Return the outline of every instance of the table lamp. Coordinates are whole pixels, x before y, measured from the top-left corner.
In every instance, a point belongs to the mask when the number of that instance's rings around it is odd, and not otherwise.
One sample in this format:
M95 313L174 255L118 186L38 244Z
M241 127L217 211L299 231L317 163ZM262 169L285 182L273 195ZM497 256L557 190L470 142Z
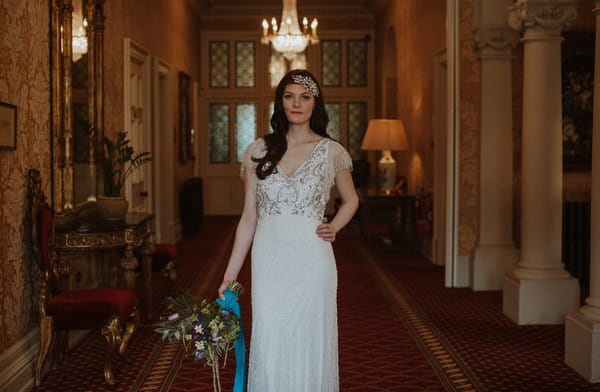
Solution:
M378 189L390 193L394 188L396 180L396 163L391 154L392 150L397 151L408 150L408 144L404 126L401 120L393 119L371 119L368 124L368 127L361 146L362 150L382 150L382 156L377 165L377 169Z

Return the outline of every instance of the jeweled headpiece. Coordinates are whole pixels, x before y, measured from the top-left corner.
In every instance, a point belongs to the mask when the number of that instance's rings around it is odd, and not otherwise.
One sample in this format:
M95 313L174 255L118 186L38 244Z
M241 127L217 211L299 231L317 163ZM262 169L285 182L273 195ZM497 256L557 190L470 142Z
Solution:
M310 76L298 75L292 75L292 78L295 84L298 84L303 86L307 89L309 93L315 97L319 97L319 88L318 88L316 83Z

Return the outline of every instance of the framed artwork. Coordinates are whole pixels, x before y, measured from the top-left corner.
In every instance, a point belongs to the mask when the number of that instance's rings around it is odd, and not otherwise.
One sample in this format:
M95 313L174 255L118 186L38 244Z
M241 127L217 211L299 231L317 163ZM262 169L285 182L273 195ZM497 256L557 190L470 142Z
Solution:
M0 102L0 149L7 150L16 150L16 144L17 112L17 106L11 104Z
M179 138L179 157L181 162L184 162L190 159L194 159L193 140L192 118L191 101L191 77L184 72L180 71L179 74L179 92L178 96L179 106L179 124L178 128Z
M591 170L591 160L593 121L594 65L594 32L587 33L579 32L565 32L565 40L562 53L562 89L563 123L562 129L563 139L563 171L568 172L586 172Z

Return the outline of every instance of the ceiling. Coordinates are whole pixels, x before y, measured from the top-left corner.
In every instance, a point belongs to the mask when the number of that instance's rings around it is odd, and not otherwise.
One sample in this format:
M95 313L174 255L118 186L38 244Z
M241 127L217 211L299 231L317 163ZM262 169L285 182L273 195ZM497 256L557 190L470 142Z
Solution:
M202 16L213 15L276 15L280 13L282 8L283 0L190 0L196 9ZM320 15L325 15L332 14L336 15L345 14L374 14L387 2L392 0L297 0L297 6L299 13L303 14Z

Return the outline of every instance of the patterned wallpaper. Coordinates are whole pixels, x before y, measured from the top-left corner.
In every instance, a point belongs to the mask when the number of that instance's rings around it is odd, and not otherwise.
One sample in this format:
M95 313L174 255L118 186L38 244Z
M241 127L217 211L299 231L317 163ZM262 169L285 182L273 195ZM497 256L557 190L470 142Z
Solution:
M50 97L48 28L49 24L49 9L47 3L39 0L1 0L0 8L0 101L18 105L18 138L16 151L0 151L0 254L0 323L0 353L11 346L37 324L37 276L26 234L30 231L25 220L26 173L30 167L40 168L46 193L50 195ZM193 80L199 80L199 25L197 17L188 0L161 0L150 3L110 0L105 3L106 24L105 39L105 118L107 133L113 133L123 128L123 37L129 37L173 67L173 71L183 70L192 76ZM175 169L176 191L183 180L192 176L194 163L190 162ZM161 29L144 29L147 25L163 26ZM173 107L173 117L177 118L177 108ZM174 85L173 95L175 100L177 90ZM133 23L142 20L150 23Z
M472 248L476 245L477 237L479 201L479 186L480 106L480 65L477 54L474 50L474 9L472 0L460 0L459 33L460 49L460 76L460 100L459 121L460 125L459 148L459 202L458 225L458 256L468 256Z
M0 238L0 331L0 352L4 351L34 327L37 320L37 275L26 234L30 229L26 221L26 174L29 168L39 168L42 174L44 190L49 195L50 167L49 141L50 137L49 54L48 28L49 24L49 10L46 4L40 5L40 0L2 0L0 4L0 68L0 101L16 105L18 109L17 122L17 147L15 151L0 151Z

